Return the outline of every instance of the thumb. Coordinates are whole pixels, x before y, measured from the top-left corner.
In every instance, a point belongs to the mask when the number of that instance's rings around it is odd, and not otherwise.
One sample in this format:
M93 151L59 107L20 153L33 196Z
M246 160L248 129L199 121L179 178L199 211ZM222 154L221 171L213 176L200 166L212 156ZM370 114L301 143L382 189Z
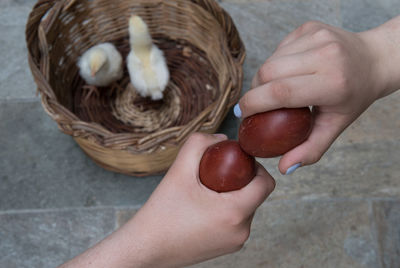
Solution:
M261 164L257 163L256 166L257 170L256 175L250 183L246 186L240 190L231 192L225 193L224 192L225 196L229 196L233 201L238 203L238 207L243 210L244 213L252 214L266 199L275 189L276 183L274 179L268 172Z
M348 124L343 115L324 113L320 113L317 111L315 115L315 121L313 129L308 139L303 143L285 154L280 160L279 165L280 173L289 175L295 169L300 166L310 165L319 161L323 155L329 148L339 135L341 134Z

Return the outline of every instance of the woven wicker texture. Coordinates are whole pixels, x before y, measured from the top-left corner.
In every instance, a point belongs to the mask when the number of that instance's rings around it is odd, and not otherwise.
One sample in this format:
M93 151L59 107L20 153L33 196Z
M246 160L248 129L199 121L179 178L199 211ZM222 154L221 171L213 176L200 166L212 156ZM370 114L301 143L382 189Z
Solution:
M140 176L164 172L174 160L179 149L190 133L197 131L212 133L216 131L228 111L238 100L242 83L242 66L245 55L244 47L232 19L214 0L177 0L173 1L149 0L91 0L41 0L35 5L28 20L26 31L26 37L28 48L28 59L44 108L63 132L74 137L83 150L97 163L106 169L126 174ZM126 68L124 78L109 87L99 89L99 94L91 94L88 98L84 81L80 78L76 64L77 60L88 48L103 42L113 42L124 57L129 53L128 20L132 13L141 16L147 23L154 42L164 51L171 74L171 79L162 101L153 102L136 94L132 87Z

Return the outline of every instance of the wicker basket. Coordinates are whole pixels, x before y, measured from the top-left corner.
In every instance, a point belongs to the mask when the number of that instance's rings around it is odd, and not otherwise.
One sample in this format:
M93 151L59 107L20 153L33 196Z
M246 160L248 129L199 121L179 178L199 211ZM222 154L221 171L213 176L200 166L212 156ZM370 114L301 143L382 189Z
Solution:
M242 84L242 66L245 56L245 49L231 17L213 0L40 0L34 7L29 17L26 29L29 63L45 110L58 125L62 132L72 136L88 156L105 169L126 174L138 176L161 173L168 169L175 158L179 149L190 133L197 131L208 133L215 132L231 107L236 103L239 97ZM128 20L132 13L142 17L147 23L154 41L165 53L172 78L163 101L155 103L139 98L133 94L122 96L129 85L129 77L126 72L124 78L117 84L118 88L106 92L114 92L91 98L89 105L82 100L82 91L83 81L79 76L76 64L78 57L90 47L102 42L113 42L124 56L129 52ZM110 99L118 109L118 101L123 97L129 105L118 112L122 117L137 119L141 127L129 125L129 120L117 119L109 115L116 110L111 108Z

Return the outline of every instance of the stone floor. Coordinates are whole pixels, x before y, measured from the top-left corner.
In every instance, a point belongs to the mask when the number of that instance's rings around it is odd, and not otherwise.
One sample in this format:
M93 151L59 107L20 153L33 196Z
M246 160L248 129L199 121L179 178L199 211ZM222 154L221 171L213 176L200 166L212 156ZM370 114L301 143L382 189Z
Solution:
M70 137L60 133L55 123L45 114L35 93L35 87L27 63L23 29L29 12L36 0L0 0L0 205L0 267L8 268L41 267L54 267L78 254L123 224L145 202L162 177L134 178L105 171L88 159ZM276 179L277 188L268 201L258 211L253 224L251 237L241 252L201 264L194 267L278 267L282 268L319 267L395 268L400 266L400 92L388 98L378 101L341 136L320 162L313 166L301 169L291 176L281 176L276 169L277 159L261 161ZM244 66L245 76L244 89L249 88L251 78L259 66L272 52L282 38L307 20L318 20L353 31L362 31L378 25L400 13L400 3L396 0L228 0L219 2L233 17L247 48L248 56ZM238 121L230 114L220 130L235 138Z

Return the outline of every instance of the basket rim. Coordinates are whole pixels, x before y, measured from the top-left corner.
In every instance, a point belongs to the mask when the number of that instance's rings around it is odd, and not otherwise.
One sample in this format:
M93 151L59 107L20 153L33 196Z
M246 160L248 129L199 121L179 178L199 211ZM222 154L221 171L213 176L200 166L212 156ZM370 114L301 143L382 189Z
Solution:
M179 145L185 140L190 133L197 131L201 131L206 132L215 125L217 121L221 121L227 112L237 101L240 95L242 86L243 74L242 66L244 62L246 54L244 45L233 21L229 14L215 1L211 0L203 0L205 3L210 5L214 12L220 13L223 22L218 21L221 28L227 34L232 33L236 35L239 41L239 53L235 56L227 43L227 47L231 53L228 53L231 61L237 74L236 88L233 88L232 81L223 88L221 97L210 105L201 113L186 125L167 128L153 133L142 138L138 139L131 133L114 133L108 130L104 127L95 123L82 121L73 113L68 109L59 103L55 94L49 83L49 77L50 69L48 61L45 60L49 53L46 37L46 33L50 30L56 18L60 13L68 10L78 1L74 0L39 0L30 13L26 27L26 39L28 50L28 62L37 86L37 93L40 93L43 108L58 125L59 129L66 134L76 137L88 139L93 141L107 148L131 150L135 152L142 152L151 150L154 146L154 140L157 140L157 145L160 145L174 138L174 144ZM206 122L211 113L214 114L212 122ZM57 107L58 111L62 111L62 115L54 110L53 107ZM166 144L163 146L174 146L176 145ZM118 140L118 145L114 142ZM136 138L135 142L131 141ZM211 15L215 18L215 14Z

